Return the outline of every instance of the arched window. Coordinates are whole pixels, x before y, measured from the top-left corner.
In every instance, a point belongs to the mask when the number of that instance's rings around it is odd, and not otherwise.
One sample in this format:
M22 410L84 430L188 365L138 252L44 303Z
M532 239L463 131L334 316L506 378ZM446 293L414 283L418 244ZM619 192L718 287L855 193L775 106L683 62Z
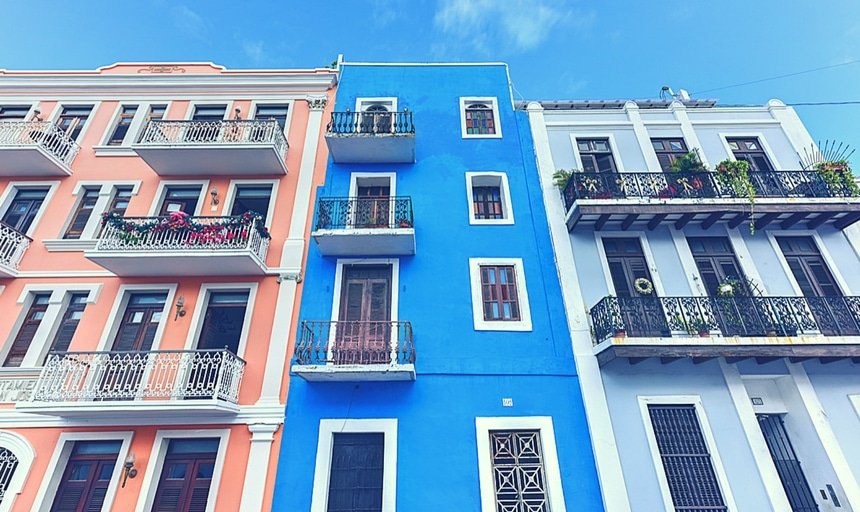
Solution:
M0 431L0 512L6 512L12 510L15 499L22 490L35 457L35 453L29 443L21 436L15 433L7 431Z
M493 109L491 106L484 103L475 102L467 104L465 112L466 133L470 135L492 135L496 133L496 128Z
M9 450L5 448L0 448L0 503L2 503L5 497L6 492L9 487L19 462L18 458Z
M362 133L391 133L391 115L388 107L382 104L375 103L366 107L362 116Z

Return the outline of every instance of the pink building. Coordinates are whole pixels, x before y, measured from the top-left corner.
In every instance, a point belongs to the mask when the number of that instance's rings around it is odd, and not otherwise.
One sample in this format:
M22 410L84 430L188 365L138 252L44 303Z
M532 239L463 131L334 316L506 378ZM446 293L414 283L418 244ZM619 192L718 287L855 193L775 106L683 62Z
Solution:
M91 71L25 72L0 70L0 401L0 511L109 511L258 511L270 507L288 377L287 369L298 308L313 188L322 183L328 153L322 141L326 104L330 106L337 77L333 69L233 71L208 63L183 64L118 64Z

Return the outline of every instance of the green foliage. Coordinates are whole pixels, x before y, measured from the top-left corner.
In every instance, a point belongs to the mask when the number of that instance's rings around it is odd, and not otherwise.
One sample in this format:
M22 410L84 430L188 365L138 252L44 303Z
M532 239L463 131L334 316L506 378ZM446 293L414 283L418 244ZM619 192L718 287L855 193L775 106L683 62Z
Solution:
M707 167L702 163L697 150L692 150L674 160L671 165L671 171L678 173L692 173L707 172Z
M854 197L860 196L860 190L847 160L838 160L834 161L826 161L816 164L815 168L832 193L837 196Z
M574 170L558 169L553 175L553 181L555 185L561 189L565 189L568 183L576 171Z
M746 161L726 159L718 164L716 170L716 181L725 189L729 189L736 197L746 197L750 204L750 222L749 226L751 235L755 233L755 225L753 219L756 192L749 175L750 166Z

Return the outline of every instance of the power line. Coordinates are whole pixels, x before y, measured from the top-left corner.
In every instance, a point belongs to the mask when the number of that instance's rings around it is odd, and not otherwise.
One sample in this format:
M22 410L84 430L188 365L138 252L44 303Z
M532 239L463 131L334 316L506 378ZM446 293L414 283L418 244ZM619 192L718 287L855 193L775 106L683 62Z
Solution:
M808 106L831 105L860 105L860 101L834 101L832 102L806 102L786 103L786 105L791 106Z
M756 80L730 85L699 91L692 94L700 94L732 88L785 78L819 71L829 69L860 63L860 59L856 59L850 61L806 70L797 72L780 75Z

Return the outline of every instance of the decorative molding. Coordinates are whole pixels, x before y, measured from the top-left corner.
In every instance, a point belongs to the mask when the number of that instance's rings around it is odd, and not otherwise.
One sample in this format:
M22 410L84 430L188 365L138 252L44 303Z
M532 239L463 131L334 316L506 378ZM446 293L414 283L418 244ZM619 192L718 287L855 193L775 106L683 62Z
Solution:
M324 96L308 96L307 99L310 110L315 111L321 111L325 109L327 102L327 98Z
M142 74L144 73L151 74L178 73L186 73L185 69L179 66L175 65L150 65L146 67L138 70L137 69L137 73Z

